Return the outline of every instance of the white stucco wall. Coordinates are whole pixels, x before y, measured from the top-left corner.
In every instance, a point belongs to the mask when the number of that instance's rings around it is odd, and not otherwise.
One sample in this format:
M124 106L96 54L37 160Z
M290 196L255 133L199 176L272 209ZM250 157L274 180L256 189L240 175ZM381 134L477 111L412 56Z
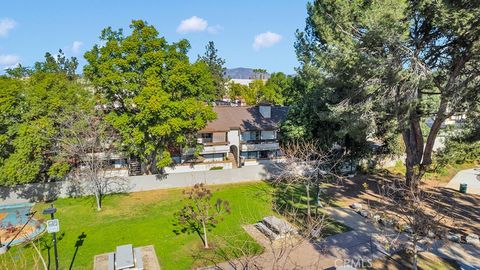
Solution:
M240 144L240 137L239 130L230 130L227 135L227 139L229 142L229 146L234 145L236 145L238 148Z
M164 169L166 174L177 173L193 172L202 171L209 171L211 168L216 167L223 167L223 169L232 169L232 163L230 162L222 162L220 163L202 163L191 165L178 165L174 167L167 167Z

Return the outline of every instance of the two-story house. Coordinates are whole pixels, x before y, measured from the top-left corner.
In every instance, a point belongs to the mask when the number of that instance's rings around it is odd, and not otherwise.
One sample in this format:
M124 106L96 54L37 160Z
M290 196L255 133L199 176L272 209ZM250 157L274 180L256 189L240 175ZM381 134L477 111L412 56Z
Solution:
M205 170L213 167L232 168L257 164L259 160L266 160L279 157L279 128L281 123L285 120L288 108L281 106L273 106L266 104L262 104L258 106L217 106L213 108L217 115L217 119L208 123L206 127L197 134L197 142L203 146L198 157L193 156L194 151L190 150L184 151L182 157L176 157L177 167L181 164L194 162L196 164L189 167L193 170L197 166Z

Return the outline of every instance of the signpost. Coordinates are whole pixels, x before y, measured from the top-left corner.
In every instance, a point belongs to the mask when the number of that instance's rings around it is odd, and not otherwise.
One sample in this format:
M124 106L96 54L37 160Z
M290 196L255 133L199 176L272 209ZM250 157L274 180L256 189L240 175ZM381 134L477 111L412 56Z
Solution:
M51 207L43 210L43 214L47 215L50 214L51 218L51 219L47 221L47 232L52 234L53 241L54 247L55 265L55 269L57 270L59 269L58 258L57 241L56 236L56 232L60 232L59 231L60 228L58 219L54 219L54 213L55 213L57 209L53 207L53 204L51 204Z
M47 220L47 232L50 233L55 233L60 231L60 227L58 219L50 219L52 220Z

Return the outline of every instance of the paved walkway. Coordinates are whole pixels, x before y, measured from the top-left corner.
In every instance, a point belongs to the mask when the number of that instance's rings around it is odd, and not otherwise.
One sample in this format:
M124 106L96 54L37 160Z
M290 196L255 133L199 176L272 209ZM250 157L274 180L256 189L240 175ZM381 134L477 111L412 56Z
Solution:
M252 269L257 269L253 265L260 266L260 269L275 269L275 267L283 269L333 269L344 264L357 264L363 261L367 266L370 261L386 256L389 252L384 249L385 244L381 240L386 236L397 241L393 244L399 247L408 241L408 236L383 227L372 224L369 219L364 218L350 208L338 208L330 207L324 209L326 213L336 220L343 223L354 230L327 237L320 242L316 241L308 241L304 239L284 240L273 243L262 234L252 225L248 225L243 228L258 242L265 247L265 251L260 255L249 258L245 258L228 262L220 263L217 268L213 267L204 269L217 269L228 270L238 269L238 265L245 265L247 261ZM462 264L475 268L480 266L480 250L474 246L456 243L448 243L437 240L431 243L423 243L420 248L443 258L453 259Z
M217 268L214 267L206 269L216 269L229 270L238 269L238 265L244 265L248 261L251 265L258 265L262 269L276 269L275 266L280 269L334 269L336 267L351 263L363 263L367 266L370 261L382 257L387 254L382 245L378 240L380 233L386 232L365 221L365 219L350 209L336 208L325 208L325 211L334 218L355 230L327 237L321 241L309 241L301 238L278 240L272 243L266 236L261 233L252 225L245 226L244 229L258 242L264 246L265 250L263 254L250 258L245 258L228 262L220 263Z
M475 168L473 169L463 170L457 173L449 182L446 187L458 190L461 183L466 183L467 185L467 193L469 194L473 194L480 195L480 168Z

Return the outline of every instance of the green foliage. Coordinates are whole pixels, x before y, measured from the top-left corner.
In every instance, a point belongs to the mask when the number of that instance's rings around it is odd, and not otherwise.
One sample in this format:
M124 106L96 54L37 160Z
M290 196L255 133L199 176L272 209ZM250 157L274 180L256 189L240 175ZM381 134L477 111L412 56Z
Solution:
M231 100L236 100L234 99L241 98L248 90L248 86L243 85L233 82L229 82L228 87L228 94Z
M472 142L468 142L453 140L447 140L446 144L444 149L440 150L436 155L436 160L437 164L441 167L445 167L447 165L480 162L480 141Z
M163 168L172 162L170 150L176 148L194 144L194 133L204 127L208 120L215 119L215 112L206 104L215 98L215 87L211 72L204 60L190 64L187 54L190 44L185 40L170 44L160 35L155 28L140 20L131 22L132 34L125 36L122 30L114 31L110 28L103 29L100 39L106 44L102 46L96 45L84 55L88 63L84 68L84 73L103 98L110 112L106 119L117 129L126 152L138 157L147 164L147 171L152 172L154 167Z
M262 95L266 90L265 84L262 80L258 79L251 82L246 92L242 95L248 105L255 105L264 101L266 100L261 100L265 97Z
M57 60L47 53L46 62L39 62L31 72L29 78L19 79L20 74L14 73L16 78L0 78L0 100L2 115L0 119L0 185L11 185L40 181L44 181L63 176L67 171L65 164L53 166L57 148L58 137L60 133L60 126L67 116L79 108L91 106L90 99L90 93L74 80L73 67L74 59L67 59L61 56ZM64 66L71 66L71 70Z
M60 48L57 56L53 56L51 53L47 52L45 55L45 61L41 62L35 62L34 69L36 72L64 74L70 79L76 78L76 70L78 66L78 60L74 57L68 59Z
M480 64L479 28L475 26L480 9L480 5L469 2L386 0L379 1L319 0L307 5L307 24L304 32L298 32L295 46L301 66L298 70L298 87L304 98L299 99L290 111L288 130L296 135L298 130L304 130L308 136L336 142L354 152L362 150L368 136L386 141L396 138L396 134L402 133L408 148L407 164L411 173L414 166L430 164L431 155L430 143L425 144L421 123L427 116L436 115L437 121L427 137L430 142L436 137L440 125L451 112L469 110L472 103L478 102L479 71L474 68Z
M288 92L292 82L292 78L287 76L283 73L272 73L270 78L265 81L258 78L264 78L260 75L267 72L264 70L259 70L255 69L255 77L258 77L247 86L238 84L230 81L228 88L228 92L230 99L244 98L248 105L256 105L260 103L269 103L275 105L282 105L285 103L284 92Z
M199 243L198 236L191 234L175 235L171 217L182 207L182 189L170 189L127 194L117 194L106 197L103 205L104 211L98 212L92 202L93 198L69 198L59 199L53 202L57 210L55 217L59 219L61 224L61 233L65 232L63 239L58 241L60 269L68 269L75 253L78 236L85 234L86 238L76 254L72 269L79 270L92 269L92 258L96 255L115 250L116 246L126 243L130 243L136 246L154 245L157 256L163 269L192 269L212 264L208 263L202 264L194 259L192 253L207 257L213 254L210 250L204 250ZM262 247L241 228L242 224L252 224L266 216L274 214L271 208L271 189L268 184L262 182L225 185L212 187L214 191L214 198L228 198L232 209L231 214L226 216L210 233L212 243L216 248L220 244L217 239L234 235L235 241L230 247L244 251L243 246L246 242L250 242L256 247L250 255L261 253ZM18 245L8 251L13 256L0 256L0 269L35 269L33 258L29 261L27 266L19 266L19 261L23 258L32 258L34 252L31 246ZM37 203L33 209L38 211L36 218L44 218L40 211L49 207L51 203ZM41 236L43 242L51 244L52 236L46 233ZM49 258L47 249L41 249L44 257ZM51 257L54 250L49 249Z
M225 60L221 58L217 55L218 51L215 47L213 40L209 42L205 48L206 50L204 55L198 57L198 61L201 61L207 64L208 68L212 75L216 91L216 98L222 98L226 93L226 79L224 78L224 74L226 69L224 66Z
M6 69L5 71L7 75L13 78L22 78L30 76L33 74L33 70L27 67L25 67L20 64L19 64L15 67Z

